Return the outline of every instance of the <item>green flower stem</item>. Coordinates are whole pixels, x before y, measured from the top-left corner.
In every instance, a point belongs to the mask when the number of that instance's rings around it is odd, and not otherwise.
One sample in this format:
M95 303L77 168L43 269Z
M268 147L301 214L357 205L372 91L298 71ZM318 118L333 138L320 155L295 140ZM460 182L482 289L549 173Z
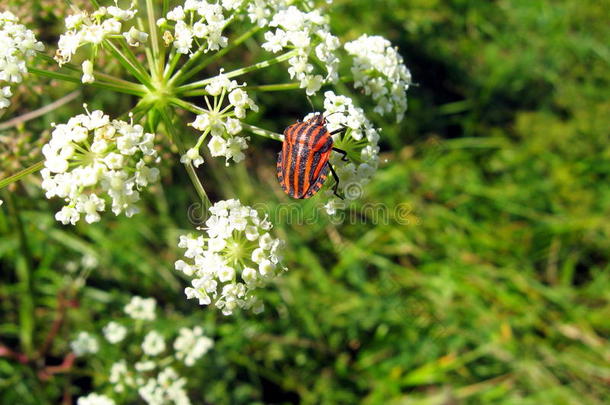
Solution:
M262 136L263 137L280 141L283 141L284 137L282 134L277 133L252 125L242 122L241 124L243 128L256 135ZM193 113L198 114L204 113L209 111L203 108L197 106L189 102L176 98L170 99L170 103L185 110Z
M157 67L157 62L150 48L151 47L145 47L145 54L149 69L148 70L151 77L153 81L157 81L158 74ZM141 31L146 32L146 26L142 18L138 16L137 20L138 28Z
M147 93L143 88L140 89L118 85L111 83L107 83L96 79L94 82L86 84L94 87L106 89L122 93L134 95L142 97ZM43 70L28 66L28 71L39 76L60 80L82 84L81 78L73 76L68 74L44 70Z
M36 172L41 170L44 166L44 161L39 161L33 165L25 169L24 169L17 173L4 179L0 180L0 189L1 189L13 183L18 181L24 177L28 175Z
M285 137L281 134L277 133L258 127L245 123L242 122L241 124L243 128L256 135L279 141L283 141Z
M202 45L181 68L175 74L170 81L170 85L179 85L193 76L202 70L206 67L237 47L260 30L260 27L255 26L231 42L231 44L215 53L209 57L205 59L200 63L199 62L200 57L205 54L206 49Z
M180 133L176 131L171 117L169 107L164 107L159 109L162 120L171 139L177 146L181 156L186 153L186 149L182 141ZM191 162L184 164L187 172L203 205L203 209L207 216L208 211L212 204L204 188L202 183L197 174Z
M152 47L153 59L156 60L159 58L160 51L159 46L158 29L157 31L156 21L153 2L152 0L146 0L146 4L148 20L149 27L150 33L150 42L152 43Z
M140 62L125 38L121 36L118 41L123 51L132 64L137 67L144 76L145 77L150 79L151 77L147 71L144 65ZM149 47L145 47L145 51L148 58L152 59L152 55L151 55ZM144 26L142 25L141 31L144 31ZM141 18L139 21L141 22Z
M262 85L248 86L244 87L245 90L260 91L267 91L271 92L276 91L282 91L300 89L300 83L296 82L292 82L290 83L274 84L266 85Z
M181 96L185 97L189 97L202 96L208 95L208 92L204 89L200 89L196 90L193 90L182 93Z
M164 80L168 80L172 74L174 70L182 55L181 53L176 52L175 47L172 47L171 54L170 52L170 57L165 67L164 74Z
M95 70L93 72L93 76L98 79L103 79L103 81L131 88L136 90L143 91L145 87L140 84L129 81ZM51 63L54 65L58 62L50 56L46 54L38 52L36 55L37 58ZM74 64L68 63L64 63L61 67L77 72L82 76L82 69Z
M150 89L153 89L150 78L147 73L142 71L141 63L140 65L138 61L137 65L126 56L111 41L107 39L103 41L103 46L112 53L122 66L144 85Z
M298 50L294 50L265 61L226 73L225 74L228 78L232 78L238 76L257 70L262 69L267 67L287 60L298 54ZM198 81L182 86L176 88L176 93L181 94L186 91L204 87L211 82L215 78L209 78L204 80Z
M275 84L265 85L261 85L245 86L244 88L245 90L273 92L274 91L283 91L300 89L300 83L296 82L291 82L289 83ZM352 82L354 77L350 76L343 76L338 79L340 83ZM197 91L193 91L182 94L186 96L197 95L206 95L194 93ZM331 85L331 83L326 83L322 87Z
M282 134L276 133L272 131L266 130L259 127L241 122L242 126L249 131L257 135L276 140L283 141L284 138ZM168 101L173 105L179 107L187 111L197 114L208 113L209 111L194 104L177 98L172 98Z
M158 68L158 76L161 80L164 78L164 69L166 61L167 53L167 46L165 46L164 40L161 36L157 41L159 43L159 47ZM163 0L161 10L161 16L166 16L169 9L169 0ZM155 23L155 27L158 31L158 36L161 31L156 25L156 20Z

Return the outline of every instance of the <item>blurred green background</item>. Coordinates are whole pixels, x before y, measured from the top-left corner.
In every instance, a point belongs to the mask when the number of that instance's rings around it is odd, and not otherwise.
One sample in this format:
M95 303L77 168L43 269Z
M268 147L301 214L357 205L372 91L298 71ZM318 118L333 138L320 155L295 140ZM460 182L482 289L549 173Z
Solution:
M290 270L265 294L266 311L262 314L241 313L228 317L183 298L184 283L172 268L179 255L177 235L191 229L186 209L196 197L181 167L164 167L163 184L147 197L144 211L131 219L107 217L99 224L62 227L52 218L58 202L43 199L35 176L11 189L0 192L5 204L0 210L0 344L29 355L42 345L58 310L58 294L70 300L67 317L45 357L27 364L0 356L0 403L58 403L67 390L75 397L92 388L95 364L77 363L74 371L45 380L36 375L43 365L58 364L69 349L68 342L80 329L94 331L117 317L132 294L155 297L167 315L165 322L181 325L201 325L217 344L198 367L191 370L189 391L194 403L421 404L602 404L610 400L610 186L610 33L608 0L470 0L335 1L330 11L334 32L349 41L364 33L384 35L398 47L417 84L409 90L409 111L401 124L376 119L382 129L382 166L360 204L353 206L358 220L337 224L322 215L314 224L298 225L274 218L277 235L287 241L285 263ZM237 197L249 205L265 202L268 212L289 201L276 184L274 160L278 142L254 140L244 163L225 169L224 162L207 159L201 174L213 200ZM2 134L0 178L40 157L36 140L49 134L42 130L80 111L83 99L93 107L120 113L129 107L129 99L118 102L112 93L86 90L80 99L12 132ZM312 108L300 91L258 94L260 126L278 131ZM60 3L42 0L21 11L44 40L55 41L62 28ZM50 102L75 87L42 83L22 87L14 116ZM383 222L361 210L364 203L382 203L388 214ZM257 77L262 83L286 80L279 66ZM83 284L82 256L98 261ZM320 199L298 203L306 213L318 209ZM251 47L252 56L235 55L236 66L260 52ZM398 221L396 207L406 208ZM23 6L22 2L9 1L9 6Z

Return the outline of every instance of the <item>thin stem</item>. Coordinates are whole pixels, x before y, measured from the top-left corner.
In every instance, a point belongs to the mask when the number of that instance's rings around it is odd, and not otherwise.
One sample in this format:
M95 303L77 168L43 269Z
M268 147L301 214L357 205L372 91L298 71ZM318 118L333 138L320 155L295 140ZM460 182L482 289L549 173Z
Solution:
M137 67L140 71L146 78L150 79L151 77L142 63L138 59L134 52L133 52L132 48L127 42L125 37L121 36L119 39L119 43L129 59L133 65ZM148 57L152 58L149 47L145 47L147 56ZM142 25L141 29L143 32L144 28ZM138 20L141 22L141 19Z
M242 122L242 127L252 133L263 137L280 141L284 141L284 135L271 131L249 124ZM203 108L197 106L192 103L176 98L170 99L170 103L176 106L196 114L200 114L205 113L210 111Z
M281 134L258 127L245 123L242 122L241 124L243 128L247 130L256 135L279 141L283 141L285 137Z
M116 45L109 40L103 40L103 45L111 52L123 67L127 70L143 84L148 88L153 89L150 78L147 73L142 71L142 68L139 62L135 64L116 47Z
M104 81L128 87L139 90L143 90L143 86L140 84L119 78L96 70L95 69L92 73L96 79L104 79ZM82 75L82 69L75 65L70 63L65 63L60 66L76 72ZM58 63L52 58L53 57L40 52L36 54L38 58L54 64Z
M179 85L193 76L202 70L206 67L237 47L260 30L260 27L255 26L231 42L231 44L215 53L198 64L200 57L205 53L206 49L202 46L198 49L184 65L175 74L170 81L170 84Z
M96 79L94 82L87 84L94 87L107 89L122 93L139 96L143 96L147 93L142 89L141 90L129 87L122 87L124 86L104 82ZM82 84L81 78L73 76L68 74L38 69L30 66L28 66L28 71L34 74L41 76L59 80Z
M239 69L223 74L228 78L230 78L238 76L276 64L285 61L298 54L298 50L294 50L265 61L261 62ZM214 80L214 78L209 78L204 80L194 82L187 85L181 86L176 89L177 93L181 94L186 91L194 89L201 88L205 86Z
M145 47L145 54L149 69L149 73L154 82L157 80L157 65L156 67L157 62L153 55L152 51L151 51L150 47ZM146 30L144 20L140 17L138 17L137 20L139 30L144 32Z
M194 186L196 191L200 198L205 212L207 216L208 210L212 205L210 200L206 193L202 183L197 174L191 162L184 164L189 177ZM164 107L159 109L162 119L171 139L177 146L180 154L183 155L187 152L182 141L180 133L176 131L170 115L169 108Z
M193 113L198 114L209 112L209 111L203 108L196 106L196 105L178 98L170 98L169 103L182 108L187 111L189 111Z
M24 177L28 175L36 172L41 170L44 166L44 161L39 161L33 165L25 169L24 169L17 173L4 179L0 180L0 189L1 189L13 183L18 181Z
M171 53L170 54L170 59L166 65L164 71L164 75L163 75L165 80L168 80L172 74L182 54L177 52L173 46Z
M245 86L244 89L256 91L267 91L271 92L276 91L282 91L300 89L300 83L296 82L291 82L289 83L275 84L263 85Z
M153 59L156 60L159 56L160 51L159 48L158 34L157 30L156 21L153 2L152 0L146 0L147 11L148 21L151 39L152 45Z
M164 76L164 67L166 63L167 51L167 47L163 38L158 40L160 52L158 59L158 78L162 79ZM161 10L161 16L166 16L169 9L169 0L163 0ZM158 29L160 34L161 30L156 26L156 20L155 23L155 29Z
M208 95L208 92L204 89L200 89L196 90L193 90L182 93L181 94L182 97L188 97L203 96Z

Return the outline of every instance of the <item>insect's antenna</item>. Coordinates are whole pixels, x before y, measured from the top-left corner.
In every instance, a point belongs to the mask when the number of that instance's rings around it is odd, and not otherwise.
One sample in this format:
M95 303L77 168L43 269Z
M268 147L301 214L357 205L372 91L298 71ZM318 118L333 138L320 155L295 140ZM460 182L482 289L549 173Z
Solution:
M331 113L325 116L325 118L329 118L328 117L333 115L336 114L343 114L343 112L341 111L337 111L332 113Z
M311 107L312 108L311 113L315 113L315 108L311 99L310 96L307 95L306 97Z

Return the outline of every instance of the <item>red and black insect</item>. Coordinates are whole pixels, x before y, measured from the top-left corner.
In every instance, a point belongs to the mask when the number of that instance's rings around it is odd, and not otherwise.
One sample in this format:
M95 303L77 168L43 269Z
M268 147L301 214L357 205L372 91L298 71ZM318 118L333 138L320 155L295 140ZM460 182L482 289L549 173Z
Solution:
M299 199L310 198L321 188L330 170L336 182L333 189L334 195L343 198L336 193L340 180L329 161L330 154L333 150L343 154L343 160L347 161L345 151L333 147L332 135L345 130L343 128L330 133L326 127L327 122L323 114L319 113L305 122L298 122L285 129L282 150L278 155L277 166L277 176L282 189L291 197Z

